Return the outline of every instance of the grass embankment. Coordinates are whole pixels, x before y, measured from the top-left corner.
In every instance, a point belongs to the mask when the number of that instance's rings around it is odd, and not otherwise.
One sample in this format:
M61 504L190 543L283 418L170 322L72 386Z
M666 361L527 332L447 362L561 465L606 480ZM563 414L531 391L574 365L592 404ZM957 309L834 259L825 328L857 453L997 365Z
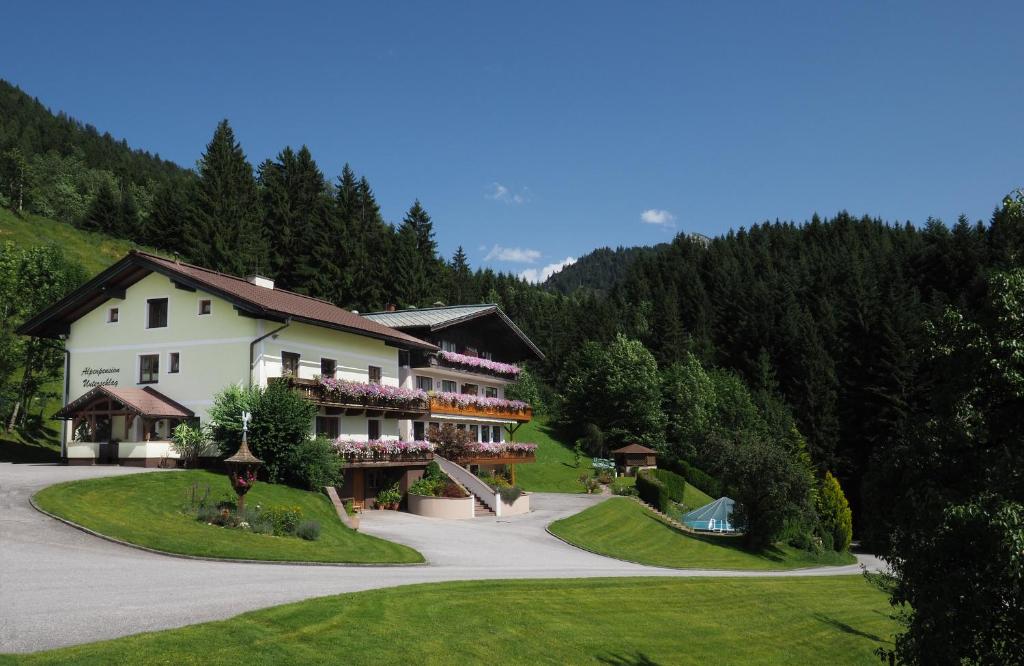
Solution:
M896 625L889 617L886 597L859 576L775 579L597 579L458 582L400 587L317 599L249 613L227 620L13 658L12 663L37 664L63 663L98 664L123 663L227 664L250 663L440 664L461 663L536 664L613 664L798 663L871 664L875 647L890 644ZM509 612L495 613L495 599L507 600Z
M818 556L782 544L762 553L751 553L741 547L738 538L694 536L682 533L657 519L650 511L631 499L612 498L578 514L551 524L551 532L569 542L600 554L650 565L686 569L775 570L827 565L853 564L856 560L851 554L828 553Z
M130 241L78 229L72 225L36 215L27 214L17 215L4 208L0 210L0 243L9 241L22 248L53 244L59 246L68 258L82 265L90 277L107 268L137 246ZM34 403L31 411L41 413L41 425L28 430L21 430L7 434L0 441L0 462L32 463L57 461L60 451L59 434L61 422L50 418L62 405L63 379L43 385L41 392L55 395L44 404ZM20 370L12 378L16 381L20 375Z
M536 462L516 465L516 483L526 491L541 492L580 493L585 490L578 480L582 473L593 474L593 469L589 457L583 456L580 461L580 466L576 468L573 448L558 440L554 428L543 418L536 418L517 429L515 441L530 442L537 444Z
M132 543L168 552L217 558L348 563L415 563L424 561L422 555L411 548L350 530L341 523L332 505L324 495L273 484L258 483L247 496L247 506L299 506L305 519L319 521L322 529L319 540L307 541L294 537L275 537L238 529L227 529L202 523L184 511L191 486L198 483L201 493L209 485L213 500L234 496L226 476L206 471L190 471L158 472L71 482L48 487L36 494L35 501L43 509L102 534Z
M67 257L81 264L90 276L100 272L121 258L137 245L128 240L115 238L99 233L80 230L72 225L47 218L29 214L17 215L6 209L0 209L0 242L11 241L22 248L51 244L59 246Z

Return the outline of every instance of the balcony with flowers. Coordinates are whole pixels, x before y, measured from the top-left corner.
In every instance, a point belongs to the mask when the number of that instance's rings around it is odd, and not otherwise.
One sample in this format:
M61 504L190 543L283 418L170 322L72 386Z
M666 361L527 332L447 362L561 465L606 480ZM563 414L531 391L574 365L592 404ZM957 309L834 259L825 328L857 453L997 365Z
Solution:
M391 465L404 465L412 463L427 463L434 458L435 444L425 441L374 440L362 441L340 438L334 441L334 448L343 459L346 467L375 467Z
M429 392L430 413L436 414L513 420L523 423L532 420L532 408L527 402L479 396L475 395L447 392Z
M458 353L451 351L440 351L423 356L422 366L444 368L477 374L482 374L508 380L515 380L521 372L521 368L515 365L492 360L476 355Z
M471 442L466 447L464 462L476 464L507 464L535 462L537 444L518 442Z
M365 383L318 376L313 380L290 377L277 378L269 380L284 382L311 401L336 413L350 415L365 415L369 417L408 419L419 418L428 413L430 405L429 397L425 391L374 383Z

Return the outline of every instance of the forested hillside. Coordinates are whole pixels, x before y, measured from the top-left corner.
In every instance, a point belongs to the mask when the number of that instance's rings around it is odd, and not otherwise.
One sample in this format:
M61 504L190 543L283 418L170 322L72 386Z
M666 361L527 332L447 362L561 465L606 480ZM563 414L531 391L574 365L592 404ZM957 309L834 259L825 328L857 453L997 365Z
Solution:
M362 311L435 303L498 302L546 353L548 361L532 369L540 398L573 438L583 437L598 451L634 438L649 442L675 457L714 466L710 433L739 422L724 405L757 413L750 432L784 441L793 456L806 455L813 473L836 472L859 513L869 508L860 493L879 453L895 440L918 405L927 326L950 304L970 313L984 299L988 274L1012 265L1022 246L1020 222L999 211L990 223L960 220L951 227L933 219L920 226L846 214L797 222L759 224L707 241L683 236L653 248L600 249L541 286L470 265L460 247L450 258L439 255L428 210L415 200L397 226L384 221L369 180L347 164L322 168L307 147L283 147L276 157L253 167L226 120L217 125L195 172L181 169L62 115L54 116L15 88L2 83L0 122L0 203L27 221L33 213L173 253L195 263L237 274L258 271L272 275L279 285ZM632 373L647 385L603 403L594 370L614 348L621 350L623 367L647 367L645 353L652 356L650 373ZM680 423L680 414L700 400L721 416L716 426L694 413L690 423ZM8 389L1 414L9 418L18 393ZM623 400L642 400L652 412L623 408ZM18 363L6 361L8 387ZM9 331L19 323L9 315L3 326Z

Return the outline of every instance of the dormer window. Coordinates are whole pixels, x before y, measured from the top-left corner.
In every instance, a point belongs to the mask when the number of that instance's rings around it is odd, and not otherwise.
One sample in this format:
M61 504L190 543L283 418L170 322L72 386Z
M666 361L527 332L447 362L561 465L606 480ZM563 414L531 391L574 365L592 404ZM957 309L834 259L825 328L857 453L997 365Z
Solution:
M198 315L202 316L206 315L210 315L212 312L212 299L200 299L198 309Z
M168 327L168 298L159 298L157 299L147 299L147 329Z

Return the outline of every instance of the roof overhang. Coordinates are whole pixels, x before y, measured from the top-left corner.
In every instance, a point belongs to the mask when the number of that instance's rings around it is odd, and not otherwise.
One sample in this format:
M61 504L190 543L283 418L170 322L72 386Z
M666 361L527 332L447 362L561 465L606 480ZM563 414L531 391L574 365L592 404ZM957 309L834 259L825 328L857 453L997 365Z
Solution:
M404 349L437 350L436 346L425 341L388 335L292 314L268 308L257 302L246 299L183 273L179 273L132 250L132 252L56 303L46 308L23 323L16 332L23 335L51 338L56 338L69 333L71 323L112 298L124 298L126 289L151 273L161 274L169 278L176 287L188 290L199 290L219 297L231 303L241 315L283 323L287 319L329 329L344 331L384 341L390 345Z

